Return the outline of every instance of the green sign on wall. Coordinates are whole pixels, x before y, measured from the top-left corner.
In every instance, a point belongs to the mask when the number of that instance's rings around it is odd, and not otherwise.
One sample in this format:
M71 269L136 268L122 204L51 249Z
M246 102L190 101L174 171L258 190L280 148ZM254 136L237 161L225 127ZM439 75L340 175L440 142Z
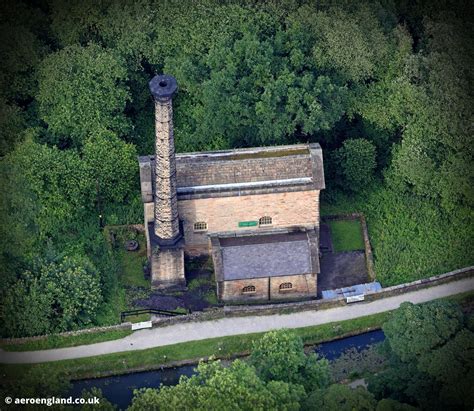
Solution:
M258 225L258 221L243 221L238 223L238 227L249 227L256 226Z

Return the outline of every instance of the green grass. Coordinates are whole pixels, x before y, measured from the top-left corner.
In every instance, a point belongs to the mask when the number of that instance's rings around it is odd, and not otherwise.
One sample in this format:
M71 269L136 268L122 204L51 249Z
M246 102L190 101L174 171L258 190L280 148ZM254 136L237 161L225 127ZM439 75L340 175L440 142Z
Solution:
M254 341L265 333L255 333L236 336L223 337L183 343L143 350L111 354L80 359L43 363L35 365L29 364L18 364L12 365L0 364L0 373L5 381L21 387L21 380L32 368L36 368L40 375L62 375L67 379L77 379L122 374L134 371L160 368L160 366L186 360L194 360L211 356L215 356L219 358L231 358L237 354L247 354L250 350ZM390 316L390 312L386 312L349 320L320 325L294 329L295 333L301 337L306 345L313 345L350 335L364 332L381 327ZM474 291L445 298L459 303L472 303L474 296Z
M218 303L217 295L215 290L210 290L204 295L204 299L210 304L213 305L217 305Z
M199 277L190 281L187 286L188 290L193 290L205 285L212 286L214 285L212 278L204 277Z
M143 268L146 261L146 243L144 235L139 235L137 239L139 243L139 250L135 251L126 251L121 244L121 250L118 251L120 257L121 269L121 273L120 277L121 281L124 286L133 286L137 287L150 288L150 282L144 277Z
M91 344L123 338L131 334L132 330L114 330L110 331L107 331L88 333L72 336L65 336L53 335L43 338L22 343L10 343L3 341L0 342L0 347L6 351L26 351L43 350L56 348L71 347L82 345Z
M151 320L151 315L147 313L142 313L144 314L138 314L127 316L125 320L127 322L136 323L140 322L149 321Z
M332 240L335 252L351 251L356 250L364 250L364 245L361 225L359 220L338 220L334 221L330 221L329 224L331 232Z
M321 215L361 212L365 215L374 257L375 272L377 279L385 287L425 278L474 264L474 213L467 209L460 209L450 212L443 210L436 202L379 186L374 186L372 189L351 197L339 193L323 191L321 201Z
M7 379L16 379L27 373L31 367L42 367L45 373L58 373L63 374L69 379L75 379L95 377L106 375L121 374L137 370L153 369L163 365L178 361L208 357L214 355L220 358L229 358L236 354L249 352L254 341L265 333L256 333L236 336L223 337L189 342L137 351L111 354L87 358L44 363L36 365L0 365L0 372L7 375ZM304 340L305 344L315 344L355 332L361 332L380 327L389 315L387 312L351 320L297 329L293 330Z

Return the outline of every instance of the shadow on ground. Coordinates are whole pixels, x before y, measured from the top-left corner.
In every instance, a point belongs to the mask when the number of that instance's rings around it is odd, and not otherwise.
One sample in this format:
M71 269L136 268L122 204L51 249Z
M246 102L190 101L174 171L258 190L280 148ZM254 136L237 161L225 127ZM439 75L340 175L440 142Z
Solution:
M174 311L181 308L190 311L201 311L206 308L218 305L216 294L216 287L214 279L212 264L209 257L200 257L196 258L186 258L185 263L187 289L183 291L170 293L164 293L159 291L153 292L145 299L138 299L134 301L134 305L145 308L149 308Z
M321 298L322 291L352 286L358 284L366 283L370 281L368 275L365 257L365 251L358 250L334 253L330 229L327 224L321 224L320 233L320 242L322 255L320 259L320 273L318 277L318 298Z

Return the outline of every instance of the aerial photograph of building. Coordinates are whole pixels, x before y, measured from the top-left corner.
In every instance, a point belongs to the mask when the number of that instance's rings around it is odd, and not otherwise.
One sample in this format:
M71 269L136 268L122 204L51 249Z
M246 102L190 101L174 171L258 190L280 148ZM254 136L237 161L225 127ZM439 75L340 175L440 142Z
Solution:
M103 410L308 410L327 411L473 410L474 404L474 166L473 115L474 7L470 1L379 0L4 0L0 5L0 183L0 409Z

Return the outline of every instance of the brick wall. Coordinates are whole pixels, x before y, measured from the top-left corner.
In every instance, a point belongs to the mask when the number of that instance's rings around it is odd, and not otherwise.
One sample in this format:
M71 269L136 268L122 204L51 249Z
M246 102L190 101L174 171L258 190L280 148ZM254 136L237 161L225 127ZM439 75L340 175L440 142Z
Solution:
M261 216L271 216L273 220L272 228L278 227L303 226L319 226L319 190L282 193L229 197L186 200L179 200L178 205L179 215L183 223L184 234L187 252L201 250L208 253L209 246L207 233L215 232L248 230L248 227L238 227L238 221L258 221ZM194 232L194 223L198 221L207 222L208 232ZM250 227L250 229L260 229L257 227Z
M307 296L316 297L316 292L317 288L316 283L317 278L316 274L310 274L274 277L270 278L270 300L285 300L299 298ZM280 285L284 283L291 283L293 288L280 290Z

